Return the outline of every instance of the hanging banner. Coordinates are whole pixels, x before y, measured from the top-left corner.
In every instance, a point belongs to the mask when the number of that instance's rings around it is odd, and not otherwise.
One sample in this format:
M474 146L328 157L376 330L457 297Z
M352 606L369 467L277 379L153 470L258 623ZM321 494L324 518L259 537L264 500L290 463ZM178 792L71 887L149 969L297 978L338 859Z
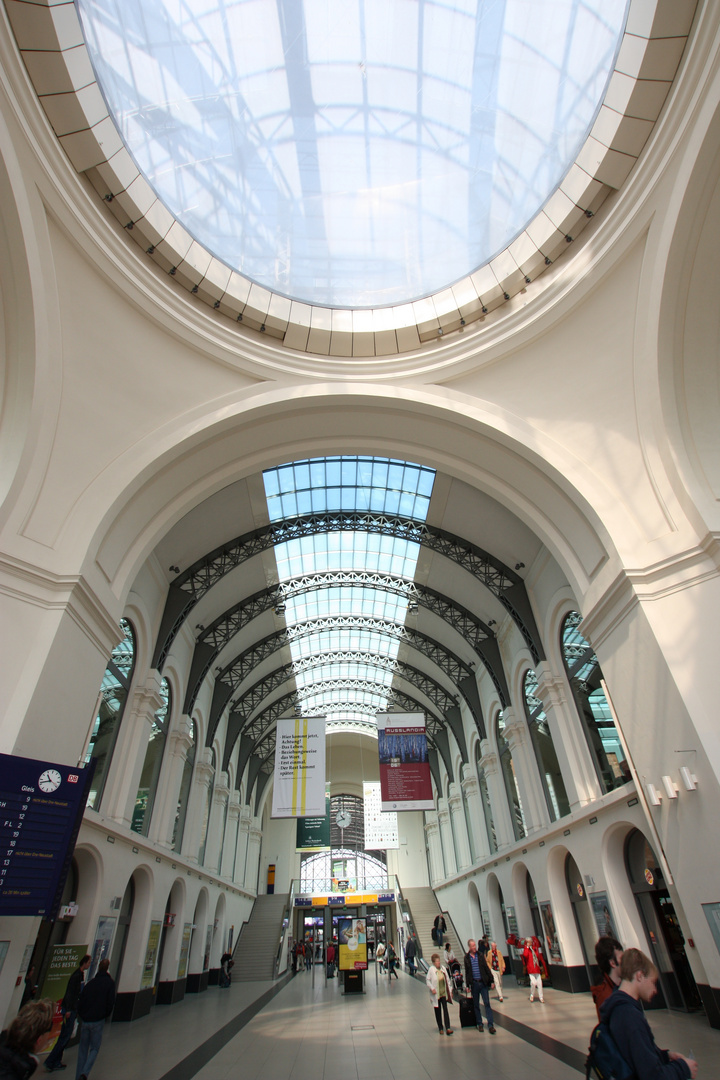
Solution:
M326 812L325 789L326 780L325 767L325 717L297 717L277 720L272 817L322 817Z
M397 849L399 845L397 813L393 811L384 813L382 807L381 786L379 782L363 782L365 851Z
M365 919L342 918L338 920L339 970L364 970L368 968L367 955L367 946L366 923Z
M296 824L296 851L303 851L316 852L330 850L330 789L326 786L326 811L324 817L312 817L298 818Z
M425 718L423 714L397 714L383 714L377 717L380 779L381 787L382 811L422 810L434 808L430 768L428 758Z

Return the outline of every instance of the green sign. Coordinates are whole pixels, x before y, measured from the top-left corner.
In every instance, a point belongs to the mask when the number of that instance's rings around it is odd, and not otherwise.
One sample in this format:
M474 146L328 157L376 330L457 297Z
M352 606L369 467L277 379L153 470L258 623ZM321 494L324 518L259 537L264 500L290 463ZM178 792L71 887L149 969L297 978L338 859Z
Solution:
M330 793L326 789L326 813L324 817L296 818L296 851L321 851L330 849Z
M50 999L54 1005L53 1026L52 1030L53 1038L52 1043L48 1043L45 1049L51 1049L59 1034L63 1019L61 1004L70 977L79 966L82 959L87 953L87 945L55 945L52 950L50 961L40 992L37 996L37 1000Z

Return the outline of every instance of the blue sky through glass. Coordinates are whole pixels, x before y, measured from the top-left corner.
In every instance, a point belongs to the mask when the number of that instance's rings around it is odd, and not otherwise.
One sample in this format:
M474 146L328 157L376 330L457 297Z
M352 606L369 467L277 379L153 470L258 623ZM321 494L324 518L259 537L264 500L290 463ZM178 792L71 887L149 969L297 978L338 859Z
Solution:
M338 457L291 463L263 473L269 512L273 521L284 519L287 507L291 515L331 509L368 510L396 514L404 507L403 515L425 521L434 482L434 470L409 463L370 457ZM301 667L304 658L339 652L365 653L367 658L332 662L296 671L296 682L304 712L326 707L328 718L335 720L351 704L373 712L384 708L392 681L392 670L371 660L374 655L396 660L400 638L358 628L325 626L315 634L291 640L291 658ZM275 553L280 581L331 571L370 571L413 580L420 546L395 537L360 531L341 531L320 534L276 545ZM403 626L407 612L408 598L385 590L361 585L332 585L285 598L285 622L290 629L333 617L364 616ZM376 683L377 693L350 687L312 694L312 686L340 679Z
M400 303L435 292L473 271L505 247L545 203L573 162L596 115L611 73L625 19L627 0L465 0L201 0L78 0L86 39L97 77L127 146L154 190L192 235L230 266L272 290L316 304L344 307L370 307Z

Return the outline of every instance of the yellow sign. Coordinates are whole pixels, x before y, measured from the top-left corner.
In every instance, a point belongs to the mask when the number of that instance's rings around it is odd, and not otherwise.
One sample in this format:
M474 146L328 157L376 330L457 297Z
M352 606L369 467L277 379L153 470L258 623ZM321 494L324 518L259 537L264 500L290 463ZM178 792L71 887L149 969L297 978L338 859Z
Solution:
M341 918L338 922L339 964L339 970L362 970L367 969L367 950L366 919Z

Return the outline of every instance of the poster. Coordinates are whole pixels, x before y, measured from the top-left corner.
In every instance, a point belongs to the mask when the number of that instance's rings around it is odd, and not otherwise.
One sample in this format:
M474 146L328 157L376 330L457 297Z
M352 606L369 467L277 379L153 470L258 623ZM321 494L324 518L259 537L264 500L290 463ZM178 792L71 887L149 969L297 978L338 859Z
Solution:
M322 817L326 814L325 718L296 716L277 720L272 814L272 818L293 817Z
M340 918L338 922L339 970L364 970L368 968L367 955L367 942L366 923L365 919Z
M589 898L595 919L599 937L608 936L617 938L614 926L614 922L610 908L607 893L603 892L589 894Z
M108 916L101 916L98 920L95 937L91 953L91 964L86 976L86 980L93 978L97 972L100 961L109 956L116 923L116 917Z
M539 904L543 922L545 941L545 951L550 963L562 964L562 956L560 948L559 941L550 902L545 902Z
M399 847L397 812L384 812L382 808L381 787L380 782L363 782L365 851L396 849Z
M506 906L505 911L509 933L509 934L518 935L518 925L515 910L515 908L510 906Z
M430 810L434 808L430 767L428 757L425 714L395 714L381 714L377 718L380 779L383 811L406 810Z
M151 988L154 984L154 978L160 940L162 924L160 920L153 920L150 925L150 929L141 979L141 988Z
M57 945L52 948L50 960L42 986L36 996L35 1000L50 999L54 1004L54 1008L52 1032L52 1041L47 1044L48 1051L54 1046L61 1029L63 1018L61 1006L69 978L79 966L82 959L87 953L88 945Z
M177 976L178 980L186 978L187 973L188 959L192 933L192 924L188 922L184 924L183 931Z
M487 934L489 937L492 933L491 929L489 911L483 909L482 914L482 920L483 934Z
M296 825L296 851L311 852L330 850L330 789L326 787L325 801L326 805L325 816L297 818Z

